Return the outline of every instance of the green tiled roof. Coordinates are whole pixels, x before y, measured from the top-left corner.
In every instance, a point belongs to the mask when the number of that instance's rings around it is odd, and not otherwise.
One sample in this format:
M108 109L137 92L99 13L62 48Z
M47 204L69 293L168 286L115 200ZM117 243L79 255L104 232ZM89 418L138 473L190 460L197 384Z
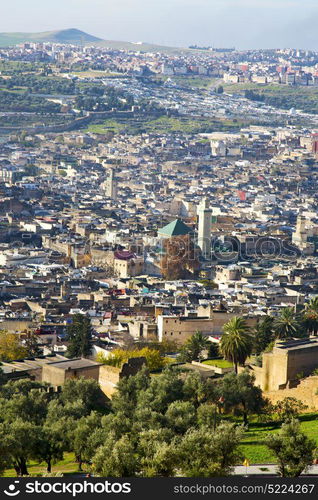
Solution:
M170 223L162 228L158 230L158 235L162 235L171 237L174 236L179 236L188 234L189 233L193 230L189 227L182 221L180 219L176 219L176 220Z

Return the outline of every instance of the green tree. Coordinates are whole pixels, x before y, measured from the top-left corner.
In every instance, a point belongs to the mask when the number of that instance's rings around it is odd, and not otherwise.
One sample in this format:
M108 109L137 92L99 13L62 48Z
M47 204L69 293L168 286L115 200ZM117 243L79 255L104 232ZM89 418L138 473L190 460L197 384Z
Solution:
M137 447L137 451L139 458L139 465L142 476L147 477L165 476L170 477L174 475L175 465L175 450L173 440L174 435L172 431L164 428L158 429L151 429L140 432Z
M80 379L71 379L67 380L63 387L62 394L61 392L60 400L64 405L68 403L75 403L82 402L84 410L87 415L94 410L106 410L107 406L107 401L101 390L97 381L93 379L78 378Z
M230 373L225 375L218 385L219 395L224 401L224 407L226 410L235 409L241 412L243 416L243 421L244 425L248 425L248 416L252 413L260 413L266 404L266 400L263 398L261 389L254 385L255 377L251 375L246 370L240 374Z
M9 399L18 394L27 396L31 391L47 391L47 385L39 382L33 381L29 379L21 379L19 380L9 380L5 385L1 387L0 392L0 397L4 397L5 399Z
M118 440L111 435L109 435L102 445L98 449L92 460L92 469L94 474L105 477L134 477L138 470L138 459L133 445L128 436L123 436Z
M28 475L27 463L29 459L33 458L35 455L35 449L39 431L39 427L30 422L17 418L14 422L8 423L0 423L0 446L2 451L14 468L18 476L23 476Z
M226 476L230 474L234 465L236 465L241 458L241 454L238 449L243 430L233 424L223 423L217 427L216 431L212 434L210 429L203 427L199 429L190 429L184 436L176 447L175 455L176 457L176 464L182 475L186 477L203 477Z
M64 443L63 439L61 435L61 430L53 427L49 425L45 425L39 429L34 445L33 457L41 462L44 461L47 465L47 472L50 473L52 469L52 465L58 461L63 459Z
M219 346L220 351L223 356L234 364L235 372L237 373L239 364L243 365L252 352L253 342L249 327L244 319L240 317L233 317L229 322L224 325L223 332Z
M0 366L0 390L1 392L1 388L6 382L6 378L2 369L1 368Z
M306 304L305 309L302 316L304 326L306 330L309 334L317 335L318 333L318 297L314 297Z
M140 394L148 389L151 383L151 379L147 370L144 366L135 376L127 377L120 379L117 385L117 390L112 399L112 409L116 412L125 415L130 418L134 411L135 411Z
M130 358L143 357L146 359L147 365L150 371L156 370L160 369L164 367L166 363L165 358L161 356L160 352L156 349L152 349L148 347L143 347L140 349L114 349L108 357L101 353L97 354L97 361L106 365L120 367L130 359Z
M19 360L25 358L27 355L27 351L21 344L18 335L10 333L4 331L0 331L0 361L6 361Z
M28 332L25 341L24 346L27 352L27 356L30 357L35 357L39 356L43 354L43 349L40 348L39 343L39 337L33 333L32 332Z
M274 341L275 337L273 326L274 319L270 316L265 316L264 318L258 321L254 331L254 344L253 351L258 355L260 354Z
M294 337L298 337L300 333L301 328L301 324L299 318L295 313L294 309L291 307L285 307L281 312L278 318L275 319L273 325L276 337L279 339L288 339Z
M308 408L303 402L293 397L287 397L277 402L274 406L273 411L277 414L280 419L286 421L298 417L301 412Z
M203 426L215 430L217 425L220 421L220 417L218 413L218 404L204 403L198 407L197 412L197 422L199 426Z
M202 353L209 348L210 343L204 335L200 332L197 332L189 338L184 345L181 350L180 356L181 360L187 362L196 361L200 361L202 358Z
M72 319L72 324L68 326L67 331L67 339L69 343L68 347L67 352L68 357L72 358L77 357L85 357L90 355L92 346L92 330L91 323L90 319L86 316L79 314L75 314Z
M101 415L96 412L92 412L91 414L86 417L81 418L80 420L76 422L76 426L74 430L72 442L72 450L74 453L79 467L79 471L83 470L82 469L82 465L84 462L88 463L90 459L89 449L88 442L94 431L100 427L101 421Z
M163 371L161 375L157 377L152 377L150 381L149 386L138 394L137 403L137 407L148 407L152 410L164 414L166 411L169 405L175 401L184 399L183 382L180 377L180 373L168 365Z
M211 399L211 390L214 386L214 383L212 386L208 381L204 381L199 373L195 372L188 372L184 380L183 387L184 398L188 401L196 408L202 403L210 399Z
M298 477L301 473L306 471L313 462L316 445L315 441L310 439L301 431L299 421L295 419L292 419L288 422L283 424L280 431L274 434L269 434L266 441L266 444L275 455L278 461L278 472L281 477Z
M173 401L169 406L165 414L166 424L167 422L167 427L171 428L175 433L180 434L184 434L187 430L189 428L195 425L196 421L196 413L195 409L191 403L187 401Z

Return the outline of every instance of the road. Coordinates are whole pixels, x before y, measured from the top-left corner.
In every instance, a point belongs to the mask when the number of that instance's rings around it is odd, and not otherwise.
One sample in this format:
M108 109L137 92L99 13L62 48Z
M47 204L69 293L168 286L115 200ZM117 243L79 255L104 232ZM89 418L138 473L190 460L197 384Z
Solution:
M277 476L277 465L271 464L259 464L255 465L251 465L247 467L242 465L240 466L236 466L233 473L234 475L251 476L257 475L257 476L261 475L268 476ZM318 465L312 465L305 475L307 476L309 475L318 476Z

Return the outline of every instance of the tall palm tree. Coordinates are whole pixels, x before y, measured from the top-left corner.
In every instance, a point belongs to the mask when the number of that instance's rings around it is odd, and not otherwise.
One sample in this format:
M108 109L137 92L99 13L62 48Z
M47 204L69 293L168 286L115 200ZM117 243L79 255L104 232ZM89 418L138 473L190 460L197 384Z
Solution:
M220 353L229 361L233 362L235 373L237 373L239 364L243 365L246 361L247 357L251 355L253 346L253 339L249 328L245 320L240 317L233 317L230 321L225 324L223 328L223 334L219 346Z
M258 321L253 332L254 336L254 346L253 351L259 356L268 346L271 343L275 340L275 334L273 329L273 325L274 319L272 316L264 316Z
M201 357L203 351L209 348L210 343L204 335L200 332L197 332L191 336L188 340L183 347L181 351L181 358L188 362L195 361L199 361Z
M307 303L305 307L305 311L303 313L303 323L305 327L307 332L317 336L318 332L318 296L317 296L313 298Z
M279 316L274 321L274 331L277 339L286 339L299 336L301 328L301 324L299 318L295 313L294 309L291 307L285 307L281 312Z

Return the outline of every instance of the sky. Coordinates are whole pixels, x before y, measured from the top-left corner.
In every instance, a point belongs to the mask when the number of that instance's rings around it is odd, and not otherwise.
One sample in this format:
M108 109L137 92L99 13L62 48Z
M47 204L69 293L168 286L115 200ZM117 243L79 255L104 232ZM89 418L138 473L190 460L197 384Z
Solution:
M205 45L217 47L235 47L239 49L260 48L293 47L318 50L318 38L315 33L318 17L318 0L11 0L2 2L0 22L0 32L36 32L72 28L76 28L107 40L140 41L173 46Z

